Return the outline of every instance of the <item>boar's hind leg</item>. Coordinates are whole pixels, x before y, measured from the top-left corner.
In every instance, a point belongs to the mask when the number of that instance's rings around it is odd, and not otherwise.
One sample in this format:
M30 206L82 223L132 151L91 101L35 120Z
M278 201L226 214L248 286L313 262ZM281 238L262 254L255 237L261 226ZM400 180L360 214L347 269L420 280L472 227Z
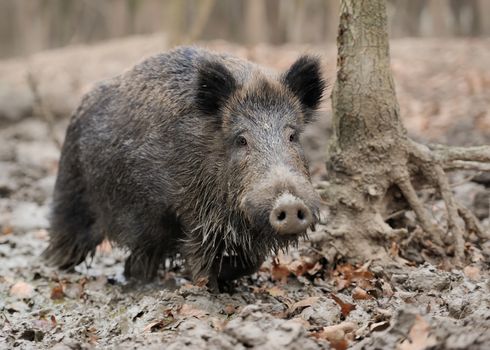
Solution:
M98 244L100 244L103 237L93 231L95 220L95 216L89 207L83 183L76 166L70 164L65 160L60 162L60 170L56 185L53 204L50 221L50 240L49 245L43 253L44 258L50 263L62 269L70 269L84 261L86 257L89 253L93 255Z

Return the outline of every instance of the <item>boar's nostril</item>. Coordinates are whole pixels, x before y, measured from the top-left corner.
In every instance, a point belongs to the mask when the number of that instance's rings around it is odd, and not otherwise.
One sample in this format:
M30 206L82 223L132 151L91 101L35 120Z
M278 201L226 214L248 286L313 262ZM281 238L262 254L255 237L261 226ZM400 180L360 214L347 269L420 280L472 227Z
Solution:
M281 211L277 217L277 219L280 221L284 221L282 220L286 219L286 213L283 211Z
M297 215L298 219L303 220L305 216L303 211L302 210L298 210Z

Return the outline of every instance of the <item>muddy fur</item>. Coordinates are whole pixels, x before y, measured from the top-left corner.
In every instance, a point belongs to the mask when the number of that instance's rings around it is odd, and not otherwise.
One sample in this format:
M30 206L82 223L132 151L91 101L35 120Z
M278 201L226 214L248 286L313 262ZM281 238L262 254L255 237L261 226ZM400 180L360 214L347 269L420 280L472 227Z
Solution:
M300 198L316 217L318 198L311 185L307 165L298 137L306 123L310 121L321 97L324 87L318 59L306 56L299 59L286 73L275 74L244 60L191 47L182 47L167 53L151 57L120 76L99 85L85 97L72 117L63 147L55 189L50 232L50 244L44 255L50 262L64 269L73 267L95 252L96 247L105 237L132 252L125 265L126 275L148 280L154 277L161 263L178 255L184 257L194 279L207 277L211 284L220 280L229 280L255 272L269 253L285 247L298 237L279 237L268 222L269 213L277 196L286 191Z

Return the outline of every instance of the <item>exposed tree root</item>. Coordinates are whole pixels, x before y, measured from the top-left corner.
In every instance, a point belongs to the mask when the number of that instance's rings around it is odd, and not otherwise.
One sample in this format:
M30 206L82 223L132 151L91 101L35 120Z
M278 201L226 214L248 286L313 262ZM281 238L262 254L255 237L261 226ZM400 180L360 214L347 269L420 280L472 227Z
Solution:
M448 171L455 170L471 170L482 171L482 172L486 171L490 171L490 164L482 163L478 162L462 161L457 160L453 161L449 161L444 163L443 166L444 170Z
M427 233L434 242L440 246L444 246L442 239L444 235L442 231L438 226L433 223L429 214L419 199L411 182L410 177L407 171L395 170L395 183L399 188L409 205L415 213L423 230Z
M460 147L455 147L436 144L427 145L432 151L435 156L443 163L451 161L464 161L479 162L490 163L490 146Z
M458 147L448 147L440 145L431 145L430 148L409 140L408 145L409 161L416 170L420 171L439 192L445 205L447 213L447 231L452 235L444 234L441 228L435 224L419 199L412 183L410 175L406 169L394 169L394 181L401 191L409 205L414 211L422 228L430 237L434 244L443 247L443 242L454 246L455 263L459 266L463 264L465 256L465 231L462 225L463 221L467 231L473 231L481 238L486 238L484 231L474 215L461 205L456 202L447 177L444 171L444 164L460 161L475 163L488 166L485 162L490 162L490 147L485 146L464 148Z
M346 173L332 174L332 180L323 194L327 201L332 213L331 222L327 224L327 232L336 242L335 247L341 256L365 259L375 259L389 254L385 244L379 242L396 241L404 248L415 244L424 249L421 254L424 259L434 255L443 258L454 255L453 266L463 266L465 262L465 244L471 232L481 239L489 239L489 234L485 232L478 220L470 211L456 201L445 171L446 165L458 161L463 161L468 164L475 162L482 165L490 165L490 147L471 147L467 149L457 147L433 146L429 147L407 139L397 145L397 150L393 149L381 162L389 165L385 167L379 167L376 173L358 173L359 169L368 169L358 158L333 157L337 163L348 164L349 174L363 174L345 178ZM383 219L380 213L386 212L386 206L392 198L388 196L387 188L393 185L397 186L406 202L406 209L412 209L421 228L408 234L406 230L395 230L384 222L391 216L386 214ZM440 194L446 209L446 229L437 223L418 195L416 190L427 185L431 186ZM383 185L377 187L382 192L369 190L374 186L373 179ZM380 249L380 245L385 246L385 250ZM396 208L395 213L399 214L400 210Z

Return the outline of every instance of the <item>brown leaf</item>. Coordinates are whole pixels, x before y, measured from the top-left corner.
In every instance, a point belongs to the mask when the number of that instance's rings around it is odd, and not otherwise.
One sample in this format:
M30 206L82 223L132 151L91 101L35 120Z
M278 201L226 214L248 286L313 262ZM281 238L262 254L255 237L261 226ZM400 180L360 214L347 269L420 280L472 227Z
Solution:
M235 313L236 311L236 310L235 306L229 304L225 306L223 310L226 315L231 315Z
M322 266L318 262L314 262L310 259L308 258L302 257L298 260L296 260L288 264L288 268L290 272L296 276L301 276L307 273L311 275L313 275L320 270Z
M226 326L228 322L228 320L226 320L214 317L212 317L208 319L208 321L214 330L219 331L223 331Z
M307 270L308 269L306 264L304 261L300 260L296 260L292 262L287 266L287 267L289 271L290 272L297 276L302 276Z
M354 283L365 289L371 289L372 286L371 281L374 277L373 273L368 270L371 262L369 261L358 268L354 268L351 264L347 264L339 265L337 267L333 272L333 276L331 276L334 281L337 290L339 291L349 286Z
M399 350L423 350L429 347L433 346L437 344L436 338L432 335L429 334L430 330L430 325L424 318L419 315L417 315L414 323L409 333L408 338L398 345L397 348Z
M194 306L187 304L183 304L179 310L179 315L187 317L194 317L200 319L204 318L207 314L207 312L203 310L194 307Z
M319 297L308 297L308 298L301 300L293 304L290 309L290 313L294 313L296 310L308 307L312 305L318 301L319 299Z
M107 277L103 275L99 276L94 280L87 281L84 286L86 290L99 291L103 290L106 285L108 281Z
M370 330L371 332L375 332L382 331L386 329L390 326L390 322L388 321L380 321L382 322L375 323L370 326Z
M55 317L52 315L49 320L45 318L41 318L32 322L33 324L33 328L36 328L41 330L45 332L47 332L55 328L57 324Z
M356 308L356 305L344 302L338 297L335 294L331 293L330 295L333 300L340 306L341 310L341 314L345 317L347 317L350 313L350 312Z
M295 318L291 318L290 321L291 322L299 323L301 325L307 330L311 328L312 326L307 320L302 317L293 317Z
M479 268L475 266L467 265L463 270L464 274L470 279L474 281L479 281L481 277Z
M88 327L90 328L86 328L84 332L85 333L85 337L87 338L89 343L93 345L97 344L99 338L97 334L97 330L93 327Z
M374 298L370 295L363 289L359 287L355 287L352 292L352 298L356 300L363 300L372 299Z
M353 338L352 334L357 328L356 324L349 322L342 322L341 324L325 327L323 329L320 333L318 333L317 337L327 340L330 344L331 347L337 350L343 350L347 349L349 343L347 337Z
M64 298L64 294L62 285L60 284L59 284L52 288L50 298L53 300L59 300Z
M397 243L393 241L389 250L389 252L390 256L394 257L398 257L400 249L398 244Z
M284 290L277 286L274 286L265 290L269 293L268 294L274 297L285 296L286 294L286 292Z
M83 292L83 287L81 284L77 283L63 283L62 286L62 290L64 295L71 299L78 299L82 296Z
M200 288L204 288L208 283L209 281L207 277L200 277L202 278L198 278L195 282L194 285Z
M390 284L387 282L383 280L381 283L382 283L382 287L383 295L384 297L391 298L394 294L394 292Z
M320 262L316 262L313 266L308 269L308 274L312 276L316 274L318 272L323 268L322 264Z
M165 311L165 317L160 320L149 323L143 330L143 332L154 332L163 329L176 321L170 309Z
M13 228L10 226L4 226L2 229L2 235L8 235L13 233Z
M10 288L9 295L20 299L28 299L32 297L34 293L34 288L29 284L25 282L20 281L16 283Z
M48 240L49 236L49 234L47 230L45 229L40 229L36 231L35 232L34 234L35 238L42 240Z
M281 264L278 262L273 262L271 272L271 276L273 280L279 281L282 283L286 283L288 278L290 274L290 272L287 266L288 265Z

